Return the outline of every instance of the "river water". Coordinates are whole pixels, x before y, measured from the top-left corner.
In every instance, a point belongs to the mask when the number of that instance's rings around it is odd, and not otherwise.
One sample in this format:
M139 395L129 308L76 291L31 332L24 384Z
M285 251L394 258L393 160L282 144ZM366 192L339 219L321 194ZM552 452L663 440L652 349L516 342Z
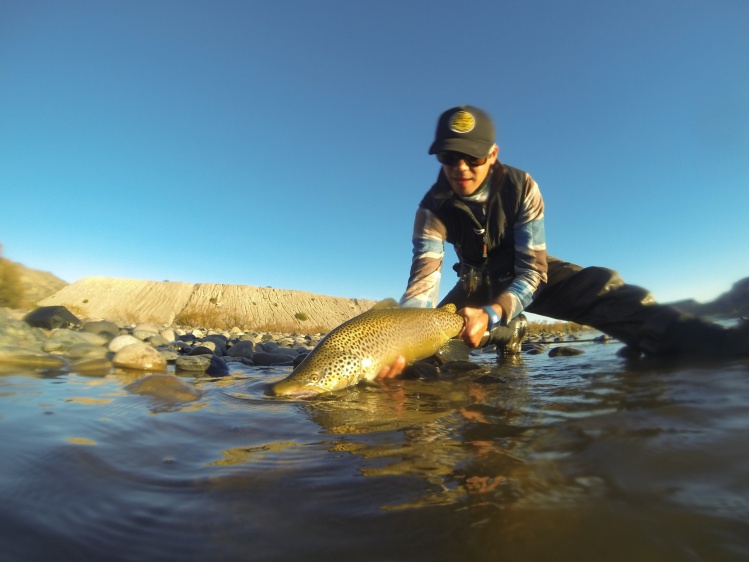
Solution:
M236 560L469 561L736 561L749 559L749 361L703 362L628 361L615 355L619 344L576 343L586 353L572 357L524 356L518 361L498 362L493 354L476 355L477 369L444 373L437 381L405 380L377 386L362 386L314 400L298 401L265 396L266 385L288 375L290 368L235 367L230 378L183 378L203 392L200 397L139 394L128 386L144 374L120 371L99 374L2 371L0 377L0 558L5 561L232 561Z

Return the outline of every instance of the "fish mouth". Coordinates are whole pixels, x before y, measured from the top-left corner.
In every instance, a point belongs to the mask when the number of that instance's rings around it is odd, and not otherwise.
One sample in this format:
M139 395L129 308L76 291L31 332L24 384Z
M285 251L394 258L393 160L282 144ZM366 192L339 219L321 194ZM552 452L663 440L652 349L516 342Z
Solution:
M328 391L318 387L306 386L302 386L282 381L271 386L269 392L271 395L279 397L300 398L308 398Z

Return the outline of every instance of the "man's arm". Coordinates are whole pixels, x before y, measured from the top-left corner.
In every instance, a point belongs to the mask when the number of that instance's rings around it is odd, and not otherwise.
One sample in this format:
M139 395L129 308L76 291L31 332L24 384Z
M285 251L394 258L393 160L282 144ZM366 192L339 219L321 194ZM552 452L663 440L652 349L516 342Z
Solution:
M527 173L519 212L514 225L515 258L514 262L515 276L509 287L489 304L506 325L531 304L534 294L541 284L547 281L547 266L544 224L544 204L538 185ZM465 318L465 326L461 336L470 346L477 347L482 340L489 323L489 316L483 308L466 307L457 312Z
M439 290L444 252L444 244L446 237L446 229L443 223L430 211L420 206L417 210L412 237L413 249L412 263L407 288L400 301L401 305L405 307L432 308L436 306ZM379 379L398 377L407 365L404 356L398 356L393 365L383 367L378 374Z
M444 253L444 244L446 237L446 229L443 223L429 210L419 206L416 213L412 238L413 248L413 253L411 269L406 290L400 301L401 305L407 307L431 308L436 306L438 297Z
M538 186L531 176L527 174L519 213L514 226L515 261L514 259L515 278L509 287L490 304L501 310L503 320L506 324L531 304L534 294L541 284L547 281L547 266L544 221L544 203Z

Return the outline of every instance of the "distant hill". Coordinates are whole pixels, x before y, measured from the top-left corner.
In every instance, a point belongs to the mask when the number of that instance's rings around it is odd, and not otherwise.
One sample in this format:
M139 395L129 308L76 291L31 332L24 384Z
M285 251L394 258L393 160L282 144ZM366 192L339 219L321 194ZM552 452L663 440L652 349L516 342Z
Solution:
M729 291L725 292L712 301L701 303L691 299L669 303L673 306L683 311L702 316L729 316L733 317L740 316L749 316L749 276L734 283Z
M143 315L142 321L159 320L168 323L181 316L217 314L223 317L229 316L247 318L252 317L265 323L291 323L299 325L310 324L334 326L341 321L371 307L375 301L332 297L299 291L241 286L155 282L93 278L78 281L71 285L48 272L31 269L12 261L18 267L28 308L44 305L62 304L83 317L128 316L132 321ZM701 303L691 299L669 303L680 310L703 316L749 316L749 276L734 283L731 289L710 302ZM119 310L128 314L113 314ZM112 317L112 321L125 319Z
M39 303L44 306L62 305L81 318L134 322L174 323L205 327L254 329L274 327L283 331L326 331L367 310L375 304L374 300L335 297L300 291L241 285L197 284L94 277L89 277L74 282Z
M42 300L54 294L69 284L49 272L32 269L27 267L20 263L16 262L0 257L5 262L13 266L17 272L20 283L23 290L22 300L18 308L34 308Z

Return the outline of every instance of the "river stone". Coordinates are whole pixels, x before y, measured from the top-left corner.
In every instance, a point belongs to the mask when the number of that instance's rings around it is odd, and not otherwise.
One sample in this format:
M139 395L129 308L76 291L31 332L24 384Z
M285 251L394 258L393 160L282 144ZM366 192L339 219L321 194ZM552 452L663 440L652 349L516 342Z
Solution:
M538 343L532 343L522 348L527 354L532 355L537 355L543 353L545 350L545 345Z
M114 366L131 369L151 371L164 371L167 367L166 361L156 349L144 343L141 342L128 345L120 349L116 353L112 360Z
M85 332L78 332L78 333L84 341L84 342L93 345L105 346L110 342L112 338L102 334L97 334Z
M196 400L201 397L202 392L187 382L172 374L151 374L126 386L125 389L133 393L146 395L165 400L184 401L184 402Z
M210 364L209 368L205 373L211 376L224 376L229 375L230 371L228 365L221 357L215 356L210 356Z
M159 334L157 330L149 330L137 327L132 330L132 335L136 338L142 341L146 341L155 336L158 336Z
M418 361L406 367L400 378L407 379L434 380L439 377L439 369L434 365L425 361Z
M104 337L109 341L120 334L120 328L116 323L104 320L99 321L88 321L84 322L81 328L81 331L100 335Z
M172 328L168 328L161 330L159 333L167 342L171 342L176 340L177 336L175 332Z
M160 333L161 327L154 323L138 323L133 329L133 331L137 330L141 330L156 333Z
M168 363L174 363L178 357L180 357L179 353L173 349L166 347L161 346L156 348L157 350Z
M294 358L293 362L293 366L295 367L299 365L309 354L309 350L304 350L304 351L300 353Z
M8 319L0 323L0 345L25 347L29 347L40 351L42 344L46 338L42 329L32 327L20 320Z
M159 346L168 344L170 342L159 334L155 334L146 340L150 345L154 347L159 347Z
M258 343L256 347L260 350L271 353L276 351L280 348L279 344L275 341L263 341L262 343Z
M232 357L242 357L251 359L254 352L254 343L251 341L238 341L232 346L227 349L225 355Z
M286 353L257 352L253 354L252 359L255 364L261 366L266 366L277 365L282 366L293 365L294 356Z
M60 352L66 352L73 344L69 342L56 340L49 340L42 342L41 347L42 351L49 353Z
M78 318L65 307L57 305L58 306L48 306L40 307L26 314L22 319L31 326L49 329L62 328L72 326L78 326L82 323Z
M550 350L548 355L549 357L566 356L572 356L579 355L584 353L584 351L573 347L563 346L565 347L559 346L561 347L556 347Z
M188 352L188 355L192 356L205 355L214 355L214 350L206 345L200 345L195 347ZM211 342L206 342L209 343Z
M177 340L171 341L158 347L161 347L159 348L172 350L176 352L183 353L188 353L192 349L190 345L184 342Z
M250 359L245 357L237 357L223 356L222 358L227 364L227 365L235 363L240 363L247 366L255 366L254 362Z
M109 373L112 367L111 363L108 359L93 357L91 358L85 358L74 361L71 365L71 371L82 372L88 375L95 374L99 374L104 375Z
M261 342L261 338L258 334L252 333L246 333L238 337L239 342L240 341L249 341L254 343L258 343Z
M51 369L59 369L64 368L69 364L64 358L48 354L43 352L21 347L5 346L0 346L0 364L24 367Z
M99 345L95 345L88 343L77 343L70 347L67 352L67 356L74 359L93 358L105 358L109 352L107 348Z
M127 346L134 344L143 343L139 339L129 334L125 334L118 336L109 342L108 347L109 350L116 353L121 349Z
M196 338L191 334L184 334L179 336L177 341L180 341L192 346L196 344L198 338Z
M97 334L85 333L64 329L55 329L50 334L47 340L42 343L42 349L47 352L60 352L65 353L73 346L77 344L86 344L100 346L106 344L106 339Z
M216 350L219 346L215 341L209 340L204 338L197 344L196 348L204 348L209 349L211 353L215 354Z
M229 369L227 364L220 358L214 355L197 355L193 356L186 356L178 357L175 362L175 368L179 371L201 372L213 376L224 376L229 374Z
M201 343L205 345L212 343L214 346L214 354L220 356L225 355L227 347L228 342L228 338L220 334L213 334L204 337Z
M177 371L205 372L210 365L210 355L198 355L196 356L180 356L175 361L175 367Z

